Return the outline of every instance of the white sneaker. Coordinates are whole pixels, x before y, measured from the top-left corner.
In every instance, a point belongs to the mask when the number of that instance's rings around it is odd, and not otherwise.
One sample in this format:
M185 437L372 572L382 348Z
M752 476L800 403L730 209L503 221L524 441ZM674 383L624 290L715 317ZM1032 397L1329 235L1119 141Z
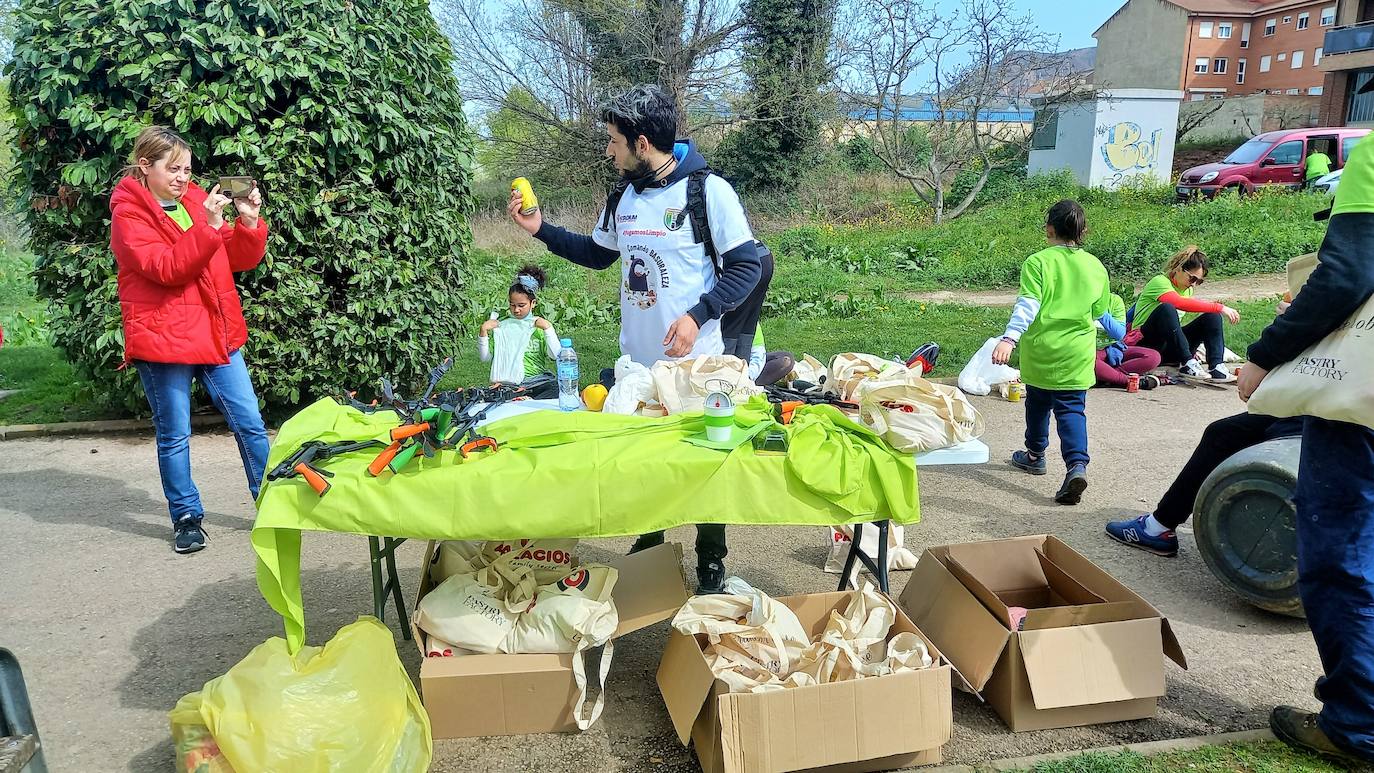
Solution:
M1202 366L1195 362L1190 362L1180 367L1179 372L1181 376L1195 378L1206 378L1208 377Z
M1237 380L1236 376L1221 367L1210 370L1209 375L1212 380L1219 383L1230 383Z

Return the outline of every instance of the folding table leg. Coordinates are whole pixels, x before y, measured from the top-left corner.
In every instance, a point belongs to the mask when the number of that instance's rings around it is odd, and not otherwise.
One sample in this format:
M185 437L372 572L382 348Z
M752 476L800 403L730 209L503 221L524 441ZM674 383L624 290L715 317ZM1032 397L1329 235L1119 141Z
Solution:
M887 565L889 521L884 520L871 523L877 529L878 543L878 551L877 562L860 550L862 530L868 523L853 524L853 535L839 585L838 590L843 591L855 586L850 583L850 577L855 567L855 561L861 562L875 578L881 591L885 593L889 592Z
M384 623L388 594L395 605L399 626L404 640L410 640L412 636L410 630L399 576L395 562L395 549L405 542L404 538L379 537L369 535L370 566L372 576L374 615Z

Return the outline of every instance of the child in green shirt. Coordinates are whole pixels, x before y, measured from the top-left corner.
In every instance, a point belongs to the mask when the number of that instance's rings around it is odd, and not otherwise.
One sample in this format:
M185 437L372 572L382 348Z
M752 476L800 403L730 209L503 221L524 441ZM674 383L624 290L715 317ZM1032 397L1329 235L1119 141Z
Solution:
M527 388L535 398L557 397L557 384L544 356L555 359L561 350L560 342L551 322L533 313L537 298L546 281L544 272L537 266L528 265L521 268L508 292L510 317L498 321L495 314L479 328L478 352L481 362L492 362L490 380L494 383L516 384ZM488 336L494 337L494 352Z
M1094 321L1109 311L1110 290L1107 271L1096 257L1080 248L1087 221L1082 207L1073 200L1062 200L1049 209L1044 230L1050 247L1029 257L1022 265L1019 296L1003 338L994 351L993 363L1006 364L1018 343L1022 349L1020 360L1022 381L1027 385L1025 451L1014 452L1010 464L1035 476L1047 473L1045 453L1048 446L1050 414L1054 413L1067 474L1054 499L1063 505L1077 505L1088 485L1086 469L1089 462L1085 408L1087 390L1095 384L1096 340Z

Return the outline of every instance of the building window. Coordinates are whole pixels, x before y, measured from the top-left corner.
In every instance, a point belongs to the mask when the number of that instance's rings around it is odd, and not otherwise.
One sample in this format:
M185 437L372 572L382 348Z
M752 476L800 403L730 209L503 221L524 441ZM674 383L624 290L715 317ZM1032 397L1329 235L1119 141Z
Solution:
M1293 95L1295 96L1300 94L1300 89L1295 88L1287 89L1285 93L1288 95Z
M1305 12L1298 15L1297 26L1297 30L1304 30L1309 28L1310 24L1310 14Z
M1291 60L1291 69L1301 69L1303 65L1304 55L1304 51L1300 50L1293 52Z
M1245 81L1247 59L1242 58L1237 61L1237 77L1236 81L1237 85L1243 85Z
M1226 74L1228 67L1228 58L1216 58L1213 62L1213 71L1217 74Z
M1194 70L1195 74L1207 74L1209 71L1209 66L1210 60L1207 58L1197 58L1195 61L1195 68Z
M1359 89L1374 79L1374 70L1367 70L1359 72L1355 72L1348 78L1347 107L1346 123L1364 123L1374 121L1374 93L1358 94Z
M1199 38L1211 38L1213 34L1213 22L1199 22Z
M1287 61L1287 56L1288 56L1287 52L1282 52L1277 55L1277 61L1282 62Z
M1229 22L1220 22L1217 27L1217 37L1221 39L1229 39L1232 37L1233 25Z
M1336 6L1321 9L1320 22L1321 26L1330 26L1335 23L1337 10Z
M1323 55L1324 50L1323 47L1317 47L1314 52L1314 56L1313 65L1316 66L1320 65Z
M1057 140L1058 108L1045 108L1036 111L1033 120L1034 128L1031 145L1031 150L1052 150L1056 148Z
M1269 19L1265 21L1264 34L1265 37L1273 36L1276 31L1276 19Z
M1282 23L1286 25L1292 23L1294 17L1290 16L1283 16Z
M1321 96L1324 91L1324 87L1320 86L1310 87L1308 90L1308 95L1313 96Z
M1198 102L1203 101L1206 99L1205 95L1200 93L1195 93L1190 96L1190 101L1194 102Z
M1240 46L1242 48L1248 48L1251 34L1251 23L1245 22L1242 27Z
M1266 55L1261 57L1260 64L1260 72L1265 73L1269 72L1271 68L1271 56Z

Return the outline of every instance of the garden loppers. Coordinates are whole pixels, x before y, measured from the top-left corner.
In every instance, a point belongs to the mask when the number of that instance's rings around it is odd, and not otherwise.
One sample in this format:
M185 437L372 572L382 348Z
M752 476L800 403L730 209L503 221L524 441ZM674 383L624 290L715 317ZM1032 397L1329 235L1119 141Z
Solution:
M322 441L311 441L304 444L296 451L272 470L266 476L268 480L280 480L298 476L302 477L321 498L328 492L330 485L326 478L333 477L332 473L319 468L319 464L328 460L335 456L382 445L379 440L368 441L348 441L336 443L326 443Z

